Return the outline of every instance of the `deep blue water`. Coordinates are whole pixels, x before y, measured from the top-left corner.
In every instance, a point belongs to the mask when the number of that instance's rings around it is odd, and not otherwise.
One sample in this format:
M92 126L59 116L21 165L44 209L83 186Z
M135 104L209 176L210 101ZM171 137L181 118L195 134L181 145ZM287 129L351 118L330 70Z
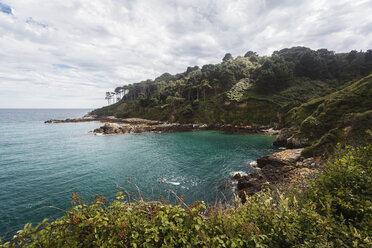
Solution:
M0 236L9 238L27 222L37 223L46 218L55 219L64 213L49 206L65 209L70 208L71 192L77 192L87 200L93 199L96 193L104 196L111 201L119 190L137 191L135 187L127 181L128 178L139 187L145 196L152 199L158 199L160 194L168 198L170 188L180 196L184 193L186 202L190 203L196 200L202 200L213 203L217 198L221 200L231 199L233 189L228 179L235 171L250 173L254 170L249 163L259 157L277 150L271 145L275 137L249 134L225 134L214 131L206 131L156 134L154 133L105 136L96 136L88 132L101 125L97 123L80 123L44 124L45 120L53 118L58 119L81 117L90 110L84 109L40 109L36 110L0 109ZM132 199L137 197L132 194Z

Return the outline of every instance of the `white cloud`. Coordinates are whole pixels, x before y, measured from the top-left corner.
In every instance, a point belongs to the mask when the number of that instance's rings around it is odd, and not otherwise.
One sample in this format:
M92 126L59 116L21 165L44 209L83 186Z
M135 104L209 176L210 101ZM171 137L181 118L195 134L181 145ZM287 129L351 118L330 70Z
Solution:
M105 1L95 0L56 0L52 1L36 0L25 1L17 0L0 0L2 4L11 7L11 13L0 12L0 107L98 107L105 104L104 96L105 92L125 83L131 83L155 77L165 72L175 73L184 71L188 66L218 63L226 52L230 52L235 56L242 55L249 50L254 50L263 55L270 55L273 51L286 47L301 45L315 49L326 48L340 52L356 49L366 50L371 48L372 4L364 0L349 1L345 0L335 1L320 0L316 1L274 0L208 0L204 1L188 0L109 0Z

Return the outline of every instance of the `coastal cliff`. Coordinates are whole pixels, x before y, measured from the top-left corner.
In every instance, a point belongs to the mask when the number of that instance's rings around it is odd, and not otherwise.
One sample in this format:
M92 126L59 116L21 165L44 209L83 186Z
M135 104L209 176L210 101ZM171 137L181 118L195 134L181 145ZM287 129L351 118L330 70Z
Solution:
M218 64L190 67L184 72L173 75L165 73L155 79L117 87L114 92L120 95L118 102L92 111L90 115L105 118L112 116L116 118L141 118L168 123L179 123L186 127L174 126L174 128L187 129L189 124L217 126L245 127L244 126L273 128L281 131L274 145L291 149L296 148L304 148L301 156L308 157L330 156L338 143L349 145L370 143L371 139L364 134L372 127L372 49L364 52L335 53L326 49L313 50L305 47L293 47L276 51L270 56L260 56L253 52L249 52L244 56L230 57ZM103 130L112 130L106 126Z
M371 247L372 191L372 144L372 49L365 52L335 53L326 49L312 50L301 46L277 51L268 57L249 52L243 57L226 56L221 64L190 67L184 72L174 75L165 73L155 79L118 87L115 92L125 94L117 103L93 111L85 118L45 121L51 123L98 121L106 124L95 130L95 134L112 134L184 131L213 129L229 132L269 132L281 129L274 144L287 150L257 158L257 172L247 175L234 174L240 199L224 205L219 203L209 206L199 200L187 206L182 197L175 195L178 205L172 205L167 201L128 201L124 192L118 192L116 199L109 205L105 205L105 197L96 195L94 203L85 203L77 193L72 194L72 209L65 212L65 216L50 223L46 220L36 227L27 224L5 247L19 247L30 244L30 247L61 247L67 245L85 247L116 247L131 246L158 247L166 245L173 247L361 247Z

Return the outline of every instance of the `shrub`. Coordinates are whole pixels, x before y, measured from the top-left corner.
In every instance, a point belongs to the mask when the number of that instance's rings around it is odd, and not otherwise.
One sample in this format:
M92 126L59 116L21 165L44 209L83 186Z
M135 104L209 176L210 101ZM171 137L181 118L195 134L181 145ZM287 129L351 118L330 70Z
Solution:
M319 210L326 214L331 214L340 221L345 221L360 229L372 234L370 230L372 217L372 144L362 148L347 147L345 151L337 155L333 162L327 165L324 172L309 192L311 199L317 202Z
M314 117L312 116L308 116L301 124L301 133L305 134L306 136L310 138L314 138L316 137L323 132L323 126L321 122Z

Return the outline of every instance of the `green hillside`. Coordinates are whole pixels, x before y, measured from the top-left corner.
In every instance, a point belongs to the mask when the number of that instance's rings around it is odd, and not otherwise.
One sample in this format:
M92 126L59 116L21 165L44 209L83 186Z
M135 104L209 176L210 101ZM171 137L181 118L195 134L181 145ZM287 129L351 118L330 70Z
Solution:
M352 145L371 142L370 136L366 135L367 131L372 128L372 73L369 76L365 77L349 86L326 96L315 99L291 110L285 115L283 123L288 126L296 127L298 137L305 137L309 139L313 145L305 149L304 154L309 156L312 155L321 155L324 153L331 152L337 142L347 143Z
M324 96L344 87L372 72L372 49L365 52L336 53L323 49L315 51L304 47L295 47L274 52L272 56L260 56L251 51L234 59L230 54L226 55L220 64L189 67L185 72L174 75L166 73L154 79L115 88L116 92L125 91L125 95L121 101L115 104L95 110L91 113L97 115L113 115L119 117L139 117L148 119L187 123L215 123L272 125L282 123L282 118L289 110L311 100Z
M372 49L365 52L334 53L325 49L313 50L303 47L295 47L274 52L271 57L261 56L251 51L235 59L227 53L220 64L189 67L185 72L174 75L166 73L153 80L149 80L116 88L116 92L125 91L122 100L109 106L94 110L91 114L102 116L111 115L124 118L133 117L183 123L231 124L240 125L267 125L286 129L287 138L302 141L294 145L288 143L288 147L312 145L302 153L307 156L328 154L332 152L336 143L340 142L352 144L367 143L365 132L371 128L372 94L371 88L372 76ZM286 142L279 144L285 146Z

